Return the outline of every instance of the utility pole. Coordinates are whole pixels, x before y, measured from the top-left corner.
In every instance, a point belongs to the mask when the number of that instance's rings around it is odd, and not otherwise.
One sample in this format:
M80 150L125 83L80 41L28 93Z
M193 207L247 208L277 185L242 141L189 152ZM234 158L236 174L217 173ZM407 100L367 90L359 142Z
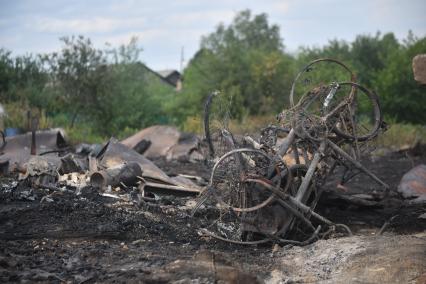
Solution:
M184 46L182 46L181 51L180 67L179 73L180 72L182 75L184 64Z

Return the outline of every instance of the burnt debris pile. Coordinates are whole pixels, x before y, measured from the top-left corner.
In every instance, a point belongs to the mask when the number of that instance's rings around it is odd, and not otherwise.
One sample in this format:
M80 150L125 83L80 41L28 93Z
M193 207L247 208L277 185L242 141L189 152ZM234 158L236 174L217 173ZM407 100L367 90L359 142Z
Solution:
M348 181L360 174L366 175L376 183L383 197L390 187L360 162L363 153L371 151L372 141L387 128L383 120L378 96L372 91L357 83L355 75L344 63L333 59L319 59L310 63L298 73L291 87L289 107L277 116L277 123L261 130L259 139L248 136L238 139L229 128L232 106L229 98L219 92L212 93L206 102L204 122L210 157L213 166L209 184L201 194L193 212L197 215L197 210L205 204L215 204L215 218L202 230L202 234L228 242L240 244L258 244L272 241L284 244L306 244L336 231L351 235L350 229L343 224L337 224L317 213L315 209L329 177L339 172L341 176L338 187L343 189Z
M223 93L213 92L206 101L204 112L205 140L193 134L183 133L170 126L151 126L121 141L112 138L104 144L81 144L70 147L63 129L42 130L9 137L2 136L0 162L0 170L3 175L0 195L2 202L21 209L19 202L33 203L32 210L46 207L58 212L58 216L49 214L45 222L49 229L39 230L38 226L31 227L37 237L42 231L49 232L50 236L57 236L59 227L67 228L64 234L99 236L106 232L110 235L121 236L127 230L121 217L116 220L117 230L108 225L84 227L86 217L97 223L99 210L115 214L130 207L129 217L138 229L140 225L135 216L150 211L174 212L170 227L192 235L205 241L214 239L237 244L255 244L270 243L304 245L331 235L351 235L351 231L344 221L320 213L318 206L324 196L330 196L329 200L338 200L366 207L375 206L387 196L390 187L366 166L362 157L372 151L374 139L387 129L383 121L378 96L369 89L357 83L355 75L345 64L333 59L317 59L303 68L294 80L289 97L289 108L278 114L276 122L260 130L258 134L239 136L233 134L230 128L232 100ZM417 188L425 168L421 166L407 176L398 189L404 197L414 202L424 202L426 193ZM373 184L370 194L364 190L358 195L339 195L339 191L346 191L348 182L358 179L361 174ZM9 222L0 232L0 238L7 239L27 238L29 234L25 226L18 227ZM62 225L69 222L58 218L65 207L76 214L76 224L72 229ZM6 206L3 212L5 220L15 218L17 213ZM116 202L114 211L104 203ZM75 204L83 206L81 214ZM179 223L187 221L186 225L174 227Z
M3 140L2 153L0 157L0 169L4 176L15 176L18 182L13 185L27 188L26 194L30 200L34 190L43 189L55 192L66 192L71 190L78 195L86 189L119 199L129 199L129 193L137 191L136 200L148 198L154 194L173 194L187 196L194 196L201 191L201 185L206 184L204 180L198 181L190 176L170 176L154 164L148 157L152 159L163 159L167 161L174 159L186 162L194 162L201 157L199 150L200 140L194 135L185 134L172 127L166 126L152 126L120 142L113 137L103 145L80 144L75 147L70 147L67 143L66 135L62 129L56 129L41 131L8 137ZM155 146L151 147L152 140L156 142ZM30 153L35 150L35 154Z

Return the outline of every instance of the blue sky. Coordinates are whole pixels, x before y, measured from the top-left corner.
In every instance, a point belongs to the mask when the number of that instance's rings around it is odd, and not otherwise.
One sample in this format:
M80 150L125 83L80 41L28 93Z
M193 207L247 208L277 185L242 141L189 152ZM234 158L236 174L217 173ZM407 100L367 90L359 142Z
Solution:
M394 32L399 39L405 38L410 29L418 37L426 36L426 0L264 0L260 1L240 0L178 0L174 1L128 0L86 0L69 1L61 0L0 0L0 45L16 54L52 52L61 48L59 37L80 34L90 37L97 47L103 47L106 42L116 46L129 42L131 36L137 36L140 44L144 50L140 59L153 69L179 69L182 45L184 49L185 61L189 60L198 49L201 36L206 35L214 31L219 22L229 24L237 12L249 8L254 14L268 13L270 23L279 25L286 50L294 53L299 46L320 46L327 43L330 39L340 39L351 41L359 34L375 34L379 29L382 33Z

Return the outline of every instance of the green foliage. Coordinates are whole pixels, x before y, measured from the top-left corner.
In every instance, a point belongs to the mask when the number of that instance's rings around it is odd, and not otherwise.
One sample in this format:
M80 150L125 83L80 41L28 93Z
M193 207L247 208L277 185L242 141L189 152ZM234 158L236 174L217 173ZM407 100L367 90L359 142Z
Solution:
M12 83L13 77L13 60L11 57L11 52L8 51L2 48L0 48L0 95L2 100L5 100L7 97L6 93L7 93Z
M155 77L145 66L137 61L141 50L137 44L137 39L132 38L129 44L104 51L94 48L90 40L80 36L79 37L63 38L64 46L61 51L44 57L49 66L52 77L52 87L56 103L53 109L67 119L69 128L73 127L76 122L86 125L93 129L93 133L103 136L118 136L126 129L139 129L160 121L162 112L160 99L173 92L172 88L164 85L159 78Z
M165 84L156 76L152 73L148 71L144 65L140 63L134 63L128 64L120 63L109 66L112 77L109 82L113 82L108 90L105 90L106 97L100 102L103 107L98 110L105 109L109 112L95 112L91 115L95 115L106 134L118 136L125 128L140 129L151 125L160 123L164 124L168 123L168 119L162 105L163 100L167 100L174 92L173 88Z
M386 117L395 119L398 122L408 122L422 124L426 123L425 101L426 103L426 87L420 85L414 80L414 76L412 70L412 59L416 54L426 53L426 38L421 39L414 39L407 41L399 48L392 51L387 59L384 63L384 68L378 71L374 77L374 84L382 98L382 106Z
M94 48L90 40L82 36L76 37L65 37L61 39L64 45L61 52L48 55L44 57L45 62L49 65L54 84L60 91L59 101L62 105L62 109L66 110L71 117L70 127L72 128L79 115L86 115L91 112L94 105L98 105L97 112L102 113L106 111L100 102L103 88L109 83L109 75L105 57L102 51Z
M75 145L79 143L86 143L99 144L104 143L108 140L109 136L103 136L96 131L96 128L93 128L93 126L89 124L82 122L83 123L79 123L78 128L76 127L65 127L64 129L67 136L68 142L69 140L72 145Z
M12 127L20 129L26 129L28 128L28 124L27 113L21 110L25 109L29 109L28 103L23 105L19 102L10 102L6 104L4 104L5 112L6 110L6 115L4 121L5 127Z
M282 50L283 47L281 38L279 34L279 27L275 25L269 25L267 19L267 14L261 14L252 16L250 10L244 10L236 15L232 24L228 27L226 27L220 23L215 32L201 39L201 47L210 50L217 55L227 51L234 51L238 53L244 50L249 50L253 49L257 50L272 51ZM234 48L242 48L241 50L237 50Z
M17 102L11 102L4 104L6 115L4 119L4 123L6 127L10 127L17 128L23 131L28 131L32 128L29 124L28 114L38 118L38 127L42 129L50 128L54 124L51 117L49 117L44 109L40 109L36 107L32 107L27 101L23 103L19 101Z
M94 47L89 39L80 36L62 38L63 46L59 52L37 57L30 56L12 57L9 51L0 48L0 98L6 105L6 109L9 114L6 120L6 127L15 127L26 128L28 123L26 115L28 110L41 115L42 127L59 126L64 127L68 130L73 141L82 141L85 137L90 141L96 141L112 135L119 137L153 124L164 123L169 123L171 119L167 116L165 100L170 100L175 94L175 90L144 65L138 61L141 50L137 44L137 39L133 38L128 45L124 45L114 49L101 50ZM73 129L77 123L78 127Z
M105 51L111 61L115 64L129 64L134 63L138 61L141 53L143 50L142 48L138 46L138 38L136 37L132 37L127 45L122 45L117 48L111 48ZM106 45L110 46L108 43Z
M250 11L246 10L239 13L229 26L219 25L215 32L202 38L200 50L190 62L184 73L184 90L182 94L183 99L178 99L174 102L177 107L175 112L180 121L185 121L186 117L192 116L200 112L203 108L203 104L208 94L214 90L219 90L232 101L231 113L234 118L241 118L249 113L256 114L277 111L283 107L286 101L285 96L289 89L293 65L291 57L283 53L283 47L278 26L268 24L266 13L252 16Z
M47 106L47 102L45 98L45 85L48 79L48 75L42 67L42 62L39 57L35 57L30 55L11 57L11 53L3 49L0 49L0 99L4 102L21 102L26 105L27 101L31 106L39 107L43 107Z
M309 47L301 47L297 56L298 65L302 66L307 64L309 62L319 58L333 58L342 61L346 63L351 57L351 48L350 44L344 41L340 41L335 39L336 40L330 40L328 44L320 48L316 47L311 48Z
M364 85L368 88L377 92L380 98L383 113L386 119L391 119L397 122L424 124L426 120L426 113L424 110L424 103L418 102L426 102L426 94L425 87L418 84L413 78L412 63L412 59L416 54L426 53L426 38L417 39L410 32L403 43L398 42L393 33L389 33L382 35L378 32L375 36L365 35L360 35L356 37L355 41L349 44L345 42L332 41L327 45L322 48L307 48L301 49L297 59L299 66L302 66L311 60L321 57L330 57L343 60L357 75L357 81ZM320 71L322 77L327 77L327 71Z
M375 142L377 146L396 149L412 147L417 143L426 144L426 129L424 126L407 123L399 123L393 120L389 121L390 126L388 130L384 133L378 137L377 141Z

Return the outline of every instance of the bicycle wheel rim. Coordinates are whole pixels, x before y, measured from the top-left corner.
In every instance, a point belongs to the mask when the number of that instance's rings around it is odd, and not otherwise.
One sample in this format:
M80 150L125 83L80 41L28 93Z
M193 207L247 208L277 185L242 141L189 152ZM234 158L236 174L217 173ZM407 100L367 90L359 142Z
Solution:
M219 92L212 92L207 99L204 108L204 115L203 117L205 137L208 145L210 158L220 157L227 152L233 149L235 144L233 136L229 129L230 112L228 103Z
M319 77L323 76L323 78L318 78L323 84L327 84L332 82L345 81L350 80L348 81L354 82L356 81L356 77L354 73L345 64L338 60L330 58L321 58L311 62L304 67L296 76L292 84L289 99L291 109L296 106L301 98L305 93L304 91L296 90L298 85L302 80L305 84L304 77L307 73L312 72L313 68L317 68L320 64L324 65L324 69L338 68L334 70L330 70L331 74L333 71L342 72L342 71L346 74L333 74L327 75L327 77L320 74L322 70L317 71ZM306 88L308 90L318 86L320 84L310 83L310 87Z
M370 140L376 137L380 129L383 120L378 96L373 92L361 85L353 82L344 82L338 84L341 86L351 88L355 87L356 91L353 95L352 102L351 100L344 111L343 115L352 115L352 121L347 121L353 125L348 126L345 127L343 122L346 118L340 118L338 123L333 127L332 131L338 136L347 140L363 142L364 141Z

